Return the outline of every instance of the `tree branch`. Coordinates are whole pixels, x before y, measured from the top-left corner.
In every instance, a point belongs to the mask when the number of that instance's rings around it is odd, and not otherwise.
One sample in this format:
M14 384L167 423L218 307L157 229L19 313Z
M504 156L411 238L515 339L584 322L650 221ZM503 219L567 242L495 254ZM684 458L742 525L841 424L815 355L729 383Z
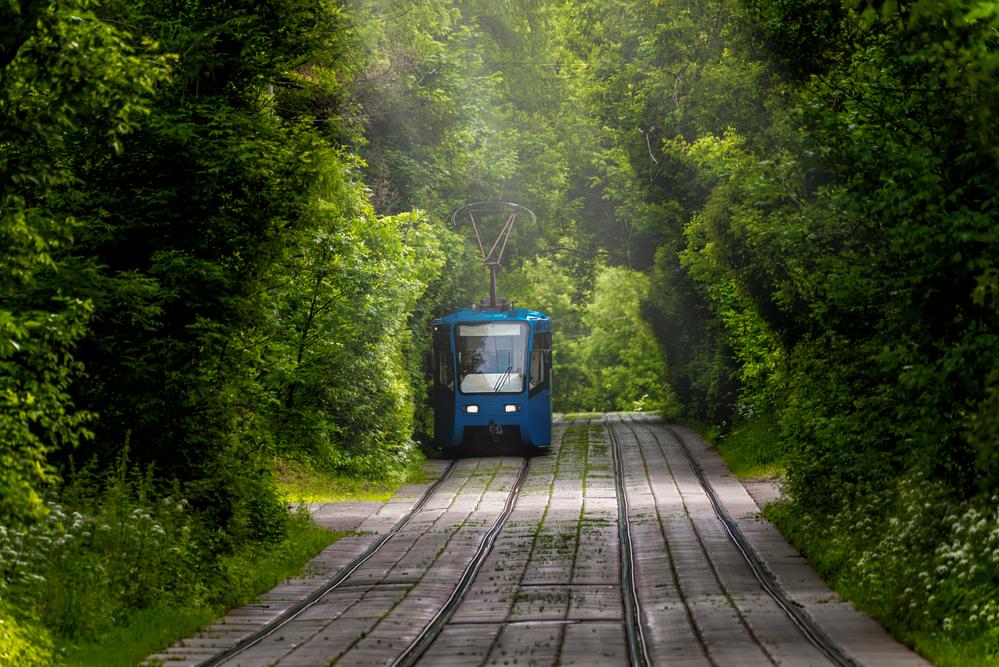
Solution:
M34 34L38 20L46 4L42 2L31 0L20 0L17 10L12 12L9 5L5 5L0 11L0 24L5 26L0 33L0 70L5 70L17 56L21 48Z

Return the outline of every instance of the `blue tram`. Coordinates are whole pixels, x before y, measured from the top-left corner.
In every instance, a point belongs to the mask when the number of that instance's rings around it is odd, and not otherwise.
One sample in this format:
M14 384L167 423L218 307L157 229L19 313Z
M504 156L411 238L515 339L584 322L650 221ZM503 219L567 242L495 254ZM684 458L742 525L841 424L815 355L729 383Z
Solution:
M551 401L551 349L552 331L550 318L542 312L500 306L458 310L432 322L432 365L434 378L433 395L435 438L443 449L481 442L516 444L545 448L550 447L552 439Z

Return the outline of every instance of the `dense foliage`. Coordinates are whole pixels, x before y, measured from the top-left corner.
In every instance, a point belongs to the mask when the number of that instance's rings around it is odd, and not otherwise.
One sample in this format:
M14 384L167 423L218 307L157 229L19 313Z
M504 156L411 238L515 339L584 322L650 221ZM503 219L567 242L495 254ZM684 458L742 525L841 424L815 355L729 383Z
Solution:
M725 426L774 422L787 470L788 503L773 516L834 581L891 626L941 660L976 661L999 652L995 606L999 593L994 546L999 524L995 511L998 326L995 292L997 247L996 191L997 16L991 3L940 1L876 4L807 0L784 2L633 3L629 13L595 0L581 4L569 41L580 57L601 58L614 66L587 79L587 93L644 186L628 209L641 212L635 225L660 234L647 313L664 348L672 388L689 416ZM972 642L967 655L947 642Z
M439 279L445 263L442 243L451 236L417 212L385 217L372 210L356 157L344 145L355 129L320 127L314 117L344 106L343 10L327 3L151 3L70 1L5 5L0 86L0 235L4 249L0 274L0 573L2 659L26 660L55 642L92 641L142 608L222 604L220 567L234 555L272 550L298 525L279 501L271 475L275 454L299 458L330 471L400 479L419 457L411 438L420 383L411 380L419 361L406 325L427 285ZM139 487L115 480L117 468L144 471Z

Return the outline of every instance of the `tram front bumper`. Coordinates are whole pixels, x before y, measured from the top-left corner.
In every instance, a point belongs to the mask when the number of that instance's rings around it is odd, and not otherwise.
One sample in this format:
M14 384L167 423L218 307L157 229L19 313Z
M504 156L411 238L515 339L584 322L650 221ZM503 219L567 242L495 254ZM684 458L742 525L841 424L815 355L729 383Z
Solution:
M510 401L496 406L479 406L479 412L471 412L463 409L457 416L455 434L463 442L467 444L475 442L514 442L531 444L528 429L528 421L526 413L518 404L516 410L508 411L506 405L517 405Z

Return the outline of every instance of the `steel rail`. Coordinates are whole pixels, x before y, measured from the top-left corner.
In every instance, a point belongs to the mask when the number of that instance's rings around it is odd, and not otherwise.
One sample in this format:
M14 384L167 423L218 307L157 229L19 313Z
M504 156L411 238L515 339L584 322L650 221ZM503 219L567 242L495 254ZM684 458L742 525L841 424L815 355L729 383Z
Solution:
M856 663L842 652L811 617L791 600L775 580L736 523L725 510L712 485L705 475L702 467L685 440L677 431L664 423L661 427L673 437L684 454L709 500L716 515L723 525L730 538L740 552L763 589L785 613L806 639L827 656L833 663L842 667L856 667ZM636 424L644 424L655 438L655 432L644 423L633 419Z
M648 459L642 447L641 440L633 426L634 420L626 423L622 416L619 423L623 427L627 427L631 434L635 438L636 448L640 457L645 480L652 495L653 505L660 534L663 538L666 554L669 561L669 570L691 631L706 660L711 667L718 667L718 663L709 651L703 634L694 617L694 611L681 580L677 566L677 558L671 545L659 506L659 496L656 492L655 486L649 471ZM692 523L695 535L706 555L707 548ZM745 622L740 612L738 617L755 640L756 636ZM717 583L724 589L716 572L712 566ZM664 459L671 476L673 472L668 462ZM657 441L660 452L665 456L661 446ZM686 506L684 502L684 513L688 515ZM757 644L762 645L757 639Z
M565 451L565 435L568 430L568 426L559 432L559 439L552 468L551 479L548 485L546 504L535 526L535 530L530 545L527 550L525 564L517 583L517 595L525 586L524 580L538 544L540 531L543 527L549 510L551 506L554 489L554 485L559 473L562 459ZM492 654L499 642L505 628L516 623L505 620L500 622L500 631L495 634L489 643L489 647L485 652L486 659ZM561 413L554 421L561 421ZM495 621L485 621L491 625L495 625ZM454 622L454 624L463 623L460 621ZM553 436L553 446L555 441Z
M391 663L392 667L408 667L418 661L451 619L476 577L513 510L514 506L525 481L530 460L525 458L518 476L505 503L504 508L482 540L447 601L403 652Z
M324 596L342 584L350 575L371 558L389 541L395 536L421 511L443 483L450 477L456 465L456 461L452 460L444 471L424 492L413 508L397 521L392 528L372 543L360 554L342 568L328 581L301 600L291 606L274 619L261 627L232 646L219 652L202 662L198 663L198 667L213 667L244 652L286 625L305 611L313 606Z
M612 447L613 460L618 499L618 520L621 566L622 594L625 613L625 621L629 648L630 664L634 667L643 667L649 664L649 653L642 623L640 602L637 588L629 511L620 443L609 420L606 415L602 421L606 424Z

